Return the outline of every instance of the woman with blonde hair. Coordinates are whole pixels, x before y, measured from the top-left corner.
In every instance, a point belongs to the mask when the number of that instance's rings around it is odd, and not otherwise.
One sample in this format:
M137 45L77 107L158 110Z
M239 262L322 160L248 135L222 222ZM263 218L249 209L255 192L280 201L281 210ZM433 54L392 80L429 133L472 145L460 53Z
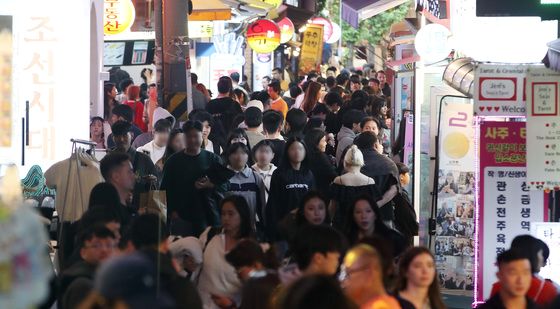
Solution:
M361 173L360 168L365 165L363 155L356 145L351 145L344 158L344 168L345 172L343 175L336 177L330 187L331 199L329 207L329 212L335 226L340 227L345 222L349 206L357 196L367 194L375 199L379 197L380 195L373 179Z

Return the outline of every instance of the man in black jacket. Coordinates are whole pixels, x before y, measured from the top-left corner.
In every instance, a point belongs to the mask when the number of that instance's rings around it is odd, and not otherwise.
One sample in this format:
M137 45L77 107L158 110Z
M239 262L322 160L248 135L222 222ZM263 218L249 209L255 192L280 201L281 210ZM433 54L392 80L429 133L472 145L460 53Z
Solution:
M95 226L83 232L79 237L79 250L81 261L75 263L63 272L60 276L58 306L59 309L76 308L87 296L93 287L93 279L98 265L112 256L117 245L115 236L110 230L103 226Z
M131 205L133 209L138 209L140 201L140 194L149 190L150 184L154 181L155 187L159 186L157 176L156 178L157 172L153 163L149 156L136 151L131 145L132 140L130 131L130 123L123 121L118 121L112 126L113 138L116 147L111 151L118 153L123 153L128 154L132 165L136 180L133 192L133 197Z
M377 136L372 132L364 132L355 138L354 143L363 153L365 164L360 171L367 176L373 178L382 198L377 202L381 215L382 219L389 227L394 228L394 208L392 202L393 198L400 192L399 177L399 173L395 163L390 159L380 153L381 148Z
M202 309L202 302L197 291L190 281L186 278L180 277L177 270L172 263L172 258L169 252L169 232L164 222L156 214L146 214L138 217L134 220L129 231L132 244L134 248L158 269L159 275L160 288L168 293L175 303L177 308Z

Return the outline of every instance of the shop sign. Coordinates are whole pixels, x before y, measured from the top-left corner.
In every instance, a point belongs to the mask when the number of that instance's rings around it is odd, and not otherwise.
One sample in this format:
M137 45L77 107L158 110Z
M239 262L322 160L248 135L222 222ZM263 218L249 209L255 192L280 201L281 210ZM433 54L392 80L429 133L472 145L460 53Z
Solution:
M323 40L324 42L328 42L331 37L333 33L333 26L330 20L327 19L322 17L316 17L311 20L311 24L320 25L324 26L323 27Z
M558 282L560 279L560 223L556 222L533 222L531 225L531 235L543 241L549 246L550 254L545 266L540 269L539 276L543 278L550 279L554 282Z
M479 116L497 116L524 117L526 113L525 77L528 66L521 65L480 64L475 68L474 93L474 105L475 113Z
M213 33L213 22L211 21L189 21L188 24L188 30L189 38L208 38L212 37Z
M131 0L105 0L104 2L103 27L105 35L113 35L121 33L129 29L134 22L135 18L135 10L134 5Z
M472 290L474 286L473 276L474 264L474 206L475 201L474 190L474 150L473 144L474 130L472 124L472 104L449 103L442 106L439 158L438 184L437 191L437 206L435 248L436 265L444 290Z
M302 44L299 62L299 73L303 75L307 74L310 70L317 70L317 66L320 64L322 56L323 38L323 27L320 25L312 24L308 24L306 29L303 35L303 39Z
M532 189L543 190L556 190L560 189L560 112L559 104L560 80L560 72L553 71L544 67L531 66L527 73L527 83L526 87L528 112L527 110L527 143L528 147L527 156L528 180Z
M249 45L255 52L260 53L266 53L273 52L280 44L280 30L277 24L270 20L266 19L261 19L254 22L248 26L247 33L247 41Z
M280 30L280 43L283 44L289 42L292 38L295 32L295 28L292 21L289 18L285 17L277 23Z
M480 128L480 168L479 172L480 186L478 211L477 238L478 242L477 291L475 301L482 301L490 297L490 293L493 283L497 281L495 261L498 254L507 249L515 236L530 233L532 222L544 221L546 210L543 192L529 190L526 163L526 128L524 122L483 122Z
M252 59L253 67L253 81L252 85L254 90L267 90L262 88L262 78L265 76L270 76L271 72L273 68L273 53L263 54L258 54L253 51Z
M337 23L333 22L331 22L333 31L331 36L330 37L326 42L326 43L331 44L335 43L339 40L340 40L342 34L341 29L341 28Z

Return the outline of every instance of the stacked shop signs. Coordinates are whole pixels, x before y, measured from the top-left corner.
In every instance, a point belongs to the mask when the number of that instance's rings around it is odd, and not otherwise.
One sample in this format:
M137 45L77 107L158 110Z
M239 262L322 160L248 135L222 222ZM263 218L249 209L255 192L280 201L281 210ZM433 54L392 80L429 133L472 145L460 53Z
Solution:
M556 190L560 189L560 112L559 104L560 80L560 72L556 72L543 67L530 67L527 76L527 105L528 109L527 116L527 155L528 179L530 187L539 190Z
M494 262L497 255L510 247L511 242L516 235L529 234L531 229L531 222L539 222L545 220L546 211L543 191L530 191L527 179L526 156L526 128L524 122L483 122L480 127L480 163L479 178L480 184L479 191L478 222L478 252L477 301L482 301L490 296L492 284L497 281L495 274L497 270Z
M442 105L439 158L439 170L437 194L437 220L435 249L437 270L440 275L440 281L443 288L453 290L473 290L474 248L474 215L475 211L474 192L475 188L474 173L474 163L475 156L473 139L474 131L472 124L473 108L471 104L451 104Z

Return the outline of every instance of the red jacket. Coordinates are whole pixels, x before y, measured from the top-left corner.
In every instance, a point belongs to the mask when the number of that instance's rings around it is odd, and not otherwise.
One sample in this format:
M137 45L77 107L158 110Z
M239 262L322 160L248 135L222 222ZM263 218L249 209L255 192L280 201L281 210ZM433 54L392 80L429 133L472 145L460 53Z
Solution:
M558 293L554 285L551 281L547 280L534 276L533 276L531 284L526 296L531 299L536 303L541 306L548 305L554 300ZM501 284L498 282L493 284L491 294L492 297L499 292L501 288Z
M134 112L133 123L135 125L143 131L141 132L147 132L148 128L146 122L145 124L143 120L144 108L144 104L139 101L135 101L129 100L125 102L125 104L132 108L133 112Z

